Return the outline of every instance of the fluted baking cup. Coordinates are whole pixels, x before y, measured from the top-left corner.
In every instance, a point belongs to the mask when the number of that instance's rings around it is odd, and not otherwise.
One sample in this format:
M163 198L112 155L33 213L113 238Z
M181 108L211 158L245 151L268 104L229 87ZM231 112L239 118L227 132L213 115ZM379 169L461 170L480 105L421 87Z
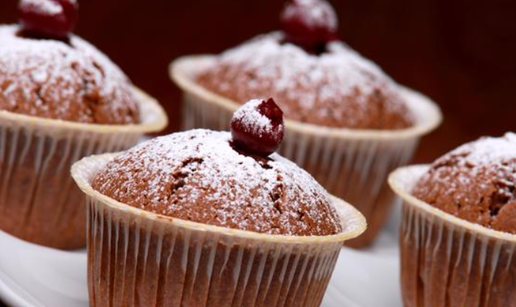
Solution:
M163 110L156 101L139 90L135 89L139 103L142 120L141 124L125 125L109 125L87 124L40 118L0 110L0 229L27 241L55 248L70 249L84 247L86 242L84 196L73 183L69 172L72 164L83 157L93 154L118 151L131 147L147 132L157 132L166 126L167 118Z
M395 198L386 181L388 174L399 166L406 164L410 160L421 137L436 128L442 122L439 107L425 96L404 87L399 88L415 118L416 124L410 128L397 130L367 130L326 127L289 120L285 120L286 132L280 153L311 173L329 192L351 203L364 214L368 222L368 230L360 237L349 242L350 246L359 247L370 244L384 224ZM241 104L220 96L197 84L196 76L215 60L214 56L189 56L175 60L170 67L170 76L183 91L183 128L186 130L194 128L206 128L218 130L227 130L234 112Z
M88 279L91 307L138 306L144 307L205 306L221 307L228 306L285 306L300 307L319 306L332 273L343 242L360 235L366 228L365 219L355 208L340 200L332 198L343 227L342 233L328 236L293 236L269 235L202 224L155 214L120 203L92 189L90 184L96 173L116 155L103 155L83 159L72 167L72 175L80 188L87 195L88 211Z
M400 239L401 263L401 284L404 307L468 307L472 306L489 307L516 306L516 256L515 252L516 242L515 235L494 230L463 220L438 209L412 196L411 192L418 179L428 170L429 166L413 166L397 170L389 177L389 182L394 191L403 198L402 221Z

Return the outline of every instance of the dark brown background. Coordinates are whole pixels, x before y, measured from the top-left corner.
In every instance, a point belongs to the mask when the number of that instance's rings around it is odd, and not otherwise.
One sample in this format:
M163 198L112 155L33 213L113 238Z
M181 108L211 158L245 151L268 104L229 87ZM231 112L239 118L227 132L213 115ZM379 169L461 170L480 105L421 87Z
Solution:
M516 127L516 6L512 0L481 1L409 0L332 0L340 18L340 36L361 53L377 62L397 81L425 93L438 102L444 111L445 121L440 129L425 139L418 153L417 161L428 161L459 144L482 135L499 135ZM134 83L158 98L168 111L171 119L170 132L179 128L180 93L168 79L167 66L172 59L185 54L219 52L257 34L278 29L278 15L283 3L277 0L197 0L187 1L153 0L81 0L81 19L76 32L100 48L125 70ZM0 23L16 22L15 12L16 0L0 0Z

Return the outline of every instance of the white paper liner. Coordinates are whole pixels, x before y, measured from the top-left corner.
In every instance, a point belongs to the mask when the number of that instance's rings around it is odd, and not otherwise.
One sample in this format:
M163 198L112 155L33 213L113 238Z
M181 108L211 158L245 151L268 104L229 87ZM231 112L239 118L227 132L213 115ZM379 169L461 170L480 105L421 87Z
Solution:
M399 130L365 130L330 128L286 120L286 134L279 152L311 173L329 192L351 203L365 215L369 225L367 231L357 239L349 242L350 246L361 247L370 244L384 224L395 198L386 181L388 174L399 166L404 165L411 159L421 136L436 128L440 124L441 115L438 107L426 97L409 89L401 87L401 92L415 116L417 124L410 128ZM206 128L217 130L228 130L233 113L241 104L215 94L195 83L195 76L209 63L214 60L214 56L190 56L181 58L173 62L170 67L170 76L183 91L183 129Z
M332 273L343 242L361 234L366 226L364 217L350 205L335 198L334 203L342 222L343 232L337 235L304 237L269 235L208 225L162 216L122 204L92 189L90 183L99 169L116 155L103 155L84 159L73 166L72 175L80 188L86 193L88 201L88 278L91 307L115 306L152 306L156 307L191 306L319 306Z
M0 111L0 229L25 240L51 247L66 249L82 248L86 243L84 196L74 184L69 173L71 165L82 157L101 153L119 151L133 146L145 132L159 131L167 125L166 114L156 101L135 88L140 104L142 120L140 125L93 125L40 118Z
M515 252L516 242L515 235L486 228L451 215L417 199L410 194L414 185L429 166L415 166L399 169L390 176L389 181L395 192L404 199L400 239L401 263L401 284L404 307L439 307L446 306L461 307L480 306L491 307L516 306L516 256Z

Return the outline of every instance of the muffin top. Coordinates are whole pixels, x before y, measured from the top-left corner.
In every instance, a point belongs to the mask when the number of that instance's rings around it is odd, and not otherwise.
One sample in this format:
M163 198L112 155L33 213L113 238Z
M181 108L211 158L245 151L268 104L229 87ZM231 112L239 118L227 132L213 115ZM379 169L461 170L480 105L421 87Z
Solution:
M244 101L254 97L273 96L285 113L286 118L312 124L340 128L369 129L400 129L410 127L413 121L407 106L395 83L373 63L365 59L340 41L328 42L326 52L319 55L310 54L294 44L283 43L283 33L273 33L257 37L236 48L225 51L198 75L197 82L202 86L218 94L236 101Z
M245 154L235 149L229 132L216 132L208 130L192 130L153 139L137 146L119 155L97 174L92 183L92 187L99 192L122 203L151 212L176 218L207 224L268 234L274 234L304 236L337 234L342 231L340 222L329 195L309 174L292 163L276 154L265 156Z
M85 41L72 35L67 43L59 40L27 38L21 35L19 26L5 26L0 26L0 110L46 118L85 123L106 124L133 124L139 122L139 107L130 81L119 68L97 49Z
M510 133L498 138L485 137L473 142L463 145L440 158L434 162L428 172L421 177L413 190L413 195L418 198L442 210L465 220L493 229L516 234L516 134Z

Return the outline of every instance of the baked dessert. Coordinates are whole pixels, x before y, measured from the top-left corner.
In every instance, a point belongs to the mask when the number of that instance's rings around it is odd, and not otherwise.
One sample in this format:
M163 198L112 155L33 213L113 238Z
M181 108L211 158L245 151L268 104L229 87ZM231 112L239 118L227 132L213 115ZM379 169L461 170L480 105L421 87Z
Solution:
M253 97L274 96L285 114L287 135L279 152L307 170L332 193L354 204L370 220L370 226L365 234L350 244L357 246L367 245L373 240L388 215L393 199L393 194L385 183L388 173L409 160L420 137L435 128L440 122L440 111L431 101L398 85L376 65L363 57L339 40L337 34L338 20L335 12L328 2L321 0L289 0L281 14L282 31L261 35L241 45L214 56L191 56L176 60L171 66L171 76L185 93L183 124L184 129L201 128L228 129L228 119L239 105L238 101L245 101Z
M508 133L504 137L498 138L486 137L460 147L438 159L424 176L418 182L414 188L413 193L415 197L459 218L497 230L516 234L516 197L515 193L516 179L516 134Z
M85 245L85 211L82 203L85 197L73 186L69 171L71 164L86 155L124 149L135 144L144 132L158 131L166 125L166 117L160 106L153 100L134 88L129 80L118 67L93 46L70 33L77 15L77 3L72 0L22 0L19 5L20 25L1 25L0 30L0 148L2 153L0 161L0 229L25 240L52 247L67 249L79 248Z
M305 123L327 127L361 129L403 129L413 125L413 118L410 110L394 82L373 63L364 58L340 41L329 41L325 51L318 55L311 54L300 47L288 42L283 31L257 37L236 48L228 50L219 56L199 74L196 81L201 86L219 95L235 101L245 101L253 97L261 97L269 93L276 98L280 106L284 110L286 118Z
M173 134L148 141L120 154L87 158L74 165L72 173L79 186L89 197L89 224L88 259L90 303L94 307L114 305L148 306L150 300L154 306L319 306L343 242L360 234L365 228L365 222L361 214L349 205L332 197L307 173L273 152L282 140L283 126L281 110L270 100L252 100L237 111L232 121L232 133L199 129Z
M2 91L0 91L0 110L44 118L85 123L120 125L125 124L136 124L140 123L138 102L130 81L115 64L91 45L78 37L71 36L68 43L56 40L25 37L20 27L15 25L0 26L0 83Z
M316 125L340 128L367 129L401 129L409 127L413 124L412 114L396 85L378 66L366 59L337 39L338 19L333 9L326 1L314 0L297 0L289 2L281 16L283 31L259 36L235 48L224 52L202 70L197 77L198 84L215 93L236 101L245 101L253 97L274 96L285 113L286 118Z
M515 230L516 216L514 209L516 157L516 134L509 133L499 138L485 137L473 142L463 145L438 159L430 166L413 167L398 171L391 177L391 184L404 199L403 220L401 231L401 278L404 306L504 306L516 304L516 292L513 288L512 277L516 271L514 250L516 246Z
M273 155L263 157L254 155L250 157L233 149L230 134L226 132L215 132L207 130L192 130L187 132L178 133L148 141L118 156L101 171L92 182L92 187L103 194L122 203L158 214L205 224L270 234L287 235L334 235L341 231L340 223L325 190L315 182L313 178L292 163ZM255 107L267 104L254 99L236 113L236 117L249 126L256 124L249 121L266 122L259 128L265 131L272 129L269 120L257 112ZM272 100L267 102L273 104Z

